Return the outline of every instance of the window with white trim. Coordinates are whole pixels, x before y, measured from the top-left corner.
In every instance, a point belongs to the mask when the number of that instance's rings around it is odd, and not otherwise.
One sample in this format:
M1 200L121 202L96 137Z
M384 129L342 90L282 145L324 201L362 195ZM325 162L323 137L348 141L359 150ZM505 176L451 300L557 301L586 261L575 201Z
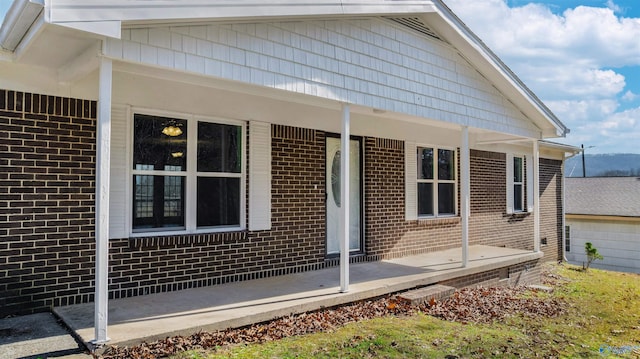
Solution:
M569 226L565 226L565 252L570 252L571 244L571 227Z
M444 149L440 149L432 147L417 147L417 177L418 217L428 217L451 216L456 214L457 185L456 178L455 150Z
M515 156L513 158L513 208L514 212L523 212L524 210L524 158Z
M507 190L506 197L507 201L506 206L506 213L510 214L517 213L523 213L532 212L535 199L533 195L533 164L530 156L518 154L518 155L507 153L506 158L506 186Z
M133 120L133 160L132 233L144 232L218 230L242 228L244 224L244 149L243 140L244 126L240 123L223 123L206 119L197 119L189 116L178 118L140 114L135 114Z

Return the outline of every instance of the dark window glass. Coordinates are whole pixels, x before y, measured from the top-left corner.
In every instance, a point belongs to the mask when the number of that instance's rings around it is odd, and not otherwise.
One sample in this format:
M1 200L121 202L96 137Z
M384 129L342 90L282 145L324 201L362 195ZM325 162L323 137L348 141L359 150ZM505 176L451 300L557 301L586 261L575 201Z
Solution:
M514 157L514 182L520 182L520 184L523 180L523 159L519 157Z
M433 158L434 152L432 148L418 148L418 174L417 172L418 179L433 179Z
M136 114L134 118L133 163L133 168L140 170L181 171L186 171L187 129L186 120L173 119L169 118Z
M214 172L237 173L241 173L241 127L232 125L220 124L204 122L198 122L197 170L199 172Z
M418 215L434 215L433 204L434 199L433 198L433 183L418 183Z
M184 199L185 177L179 176L166 176L134 175L133 229L168 228L177 229L184 228L185 224L184 219Z
M438 214L455 214L454 205L455 200L454 187L454 183L438 183Z
M522 184L515 184L514 187L514 210L517 211L522 211L523 209L523 188Z
M438 152L438 180L454 180L454 150L442 150L441 148ZM440 210L439 213L443 213Z
M240 178L200 177L197 178L197 227L207 227L240 225Z

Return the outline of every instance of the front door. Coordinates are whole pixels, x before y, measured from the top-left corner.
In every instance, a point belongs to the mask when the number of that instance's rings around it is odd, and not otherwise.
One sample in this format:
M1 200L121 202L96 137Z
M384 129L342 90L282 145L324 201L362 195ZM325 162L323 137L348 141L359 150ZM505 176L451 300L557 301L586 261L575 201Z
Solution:
M339 232L341 213L340 165L341 161L340 153L341 143L340 138L334 137L326 137L326 189L327 193L326 206L327 230L327 242L326 247L327 255L332 255L339 254L340 250L339 245ZM357 139L351 139L350 144L350 233L349 244L350 252L359 252L362 250L361 245L361 214L362 200L361 195L362 191L361 174L361 142Z

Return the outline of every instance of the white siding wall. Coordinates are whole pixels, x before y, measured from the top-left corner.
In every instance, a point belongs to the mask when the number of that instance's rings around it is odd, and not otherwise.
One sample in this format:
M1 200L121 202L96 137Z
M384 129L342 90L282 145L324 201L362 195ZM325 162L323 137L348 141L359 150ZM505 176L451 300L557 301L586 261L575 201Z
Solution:
M483 77L451 47L439 41L425 37L382 19L364 19L246 24L226 24L203 26L166 27L123 30L122 40L108 39L107 56L129 62L139 63L279 89L427 118L519 135L535 136L539 131Z
M586 256L584 253L584 246L586 242L590 242L597 248L599 253L603 255L604 260L597 260L592 263L592 267L611 270L640 273L640 222L630 222L612 221L610 222L567 219L566 224L571 227L570 239L571 247L570 252L566 253L567 258L570 263L581 265L584 261L586 264Z

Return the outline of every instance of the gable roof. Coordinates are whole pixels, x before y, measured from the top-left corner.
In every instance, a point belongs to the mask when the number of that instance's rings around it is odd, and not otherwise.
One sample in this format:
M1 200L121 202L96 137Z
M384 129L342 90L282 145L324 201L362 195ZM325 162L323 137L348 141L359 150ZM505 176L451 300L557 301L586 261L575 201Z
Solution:
M591 177L583 178L565 178L565 188L566 214L596 215L634 217L640 217L640 177Z
M120 38L122 27L151 26L174 24L203 23L218 21L251 21L288 18L303 19L370 16L409 19L404 25L429 36L435 36L450 44L541 130L542 138L563 137L570 131L552 112L441 0L282 0L257 2L253 0L228 0L220 1L198 0L82 0L15 0L0 31L0 46L12 52L19 52L36 39L41 32L49 32L53 38L61 41L68 33L61 33L60 29L72 29L74 39L59 47L65 49L67 55L44 56L39 52L35 61L67 60L73 54L83 54L83 48L73 49L72 45L85 46L76 39L82 36L93 38L109 37ZM50 29L50 24L57 25L55 29Z

